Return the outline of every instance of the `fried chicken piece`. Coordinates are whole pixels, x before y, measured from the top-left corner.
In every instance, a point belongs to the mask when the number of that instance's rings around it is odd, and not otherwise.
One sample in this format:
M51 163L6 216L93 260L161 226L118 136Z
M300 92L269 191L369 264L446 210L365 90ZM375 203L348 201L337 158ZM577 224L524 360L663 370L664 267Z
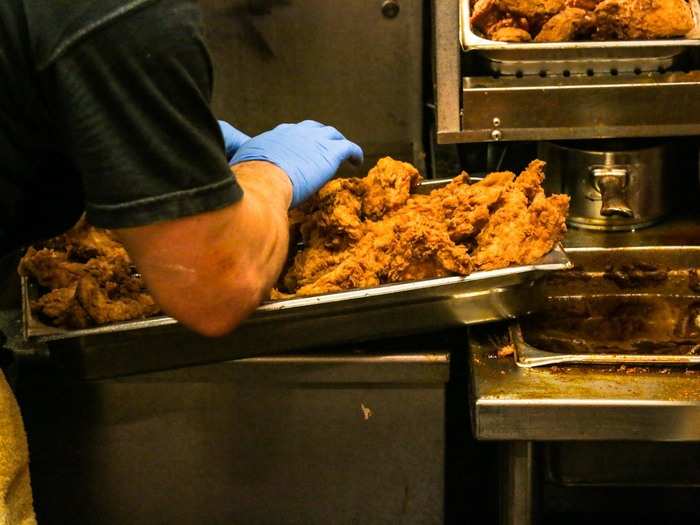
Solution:
M390 212L398 209L406 203L410 196L411 192L420 182L422 178L416 168L409 163L397 161L388 157L379 160L375 167L371 169L365 178L361 179L364 185L365 191L362 201L362 213L364 217L375 220Z
M509 42L529 42L533 40L530 33L523 29L515 27L502 27L490 33L489 36L490 40Z
M498 5L503 11L524 17L531 21L545 20L558 13L564 9L565 5L565 0L498 0Z
M582 38L590 37L595 29L595 15L583 9L573 7L569 7L555 15L546 22L535 38L535 42L562 42L576 40Z
M366 235L354 246L336 255L333 261L337 263L328 271L320 275L317 279L302 286L296 291L296 295L312 295L355 288L364 288L386 283L470 273L472 269L471 260L464 246L455 245L450 239L446 229L439 224L417 214L399 213L388 219L370 224ZM317 262L320 258L317 252L313 252Z
M562 239L566 229L565 223L569 200L568 196L560 195L545 197L540 185L544 176L543 171L544 163L540 161L533 161L503 194L487 225L476 238L477 245L472 255L477 269L486 270L505 267L516 264L531 264L545 255Z
M522 16L514 16L503 9L498 0L478 0L475 5L470 20L471 25L478 29L489 39L500 41L522 42L531 41L531 36L528 29L530 25L528 19Z
M470 22L471 26L484 33L487 37L492 27L496 26L508 14L501 9L497 0L477 0L471 10Z
M389 244L385 247L386 259L379 273L381 282L394 282L441 277L451 275L467 275L473 271L471 259L465 246L456 244L451 240L446 228L424 216L418 214L405 213L396 215L385 227L392 229Z
M512 172L494 172L488 175L481 181L475 184L468 184L462 175L444 187L431 194L433 206L440 205L444 211L444 217L450 237L455 242L466 243L471 238L476 236L489 220L491 209L499 199L503 191L515 176Z
M81 263L69 261L67 253L48 248L36 249L31 246L20 261L18 270L21 275L32 278L39 284L44 287L53 289L69 287L78 280L85 270L85 265Z
M109 230L93 228L83 217L75 226L65 233L43 242L44 247L59 251L65 252L70 260L78 262L85 262L96 257L106 257L110 259L130 259L124 247L113 236Z
M78 301L76 297L77 282L68 287L52 290L38 299L32 302L31 308L33 313L37 314L41 318L56 326L64 326L77 329L89 327L92 323L86 311Z
M655 39L685 36L694 26L691 9L685 0L604 0L598 4L595 10L598 28L595 37L602 39Z
M125 290L117 284L100 284L93 276L85 275L78 282L75 294L82 307L96 323L101 324L123 321L146 317L158 313L159 309L152 296L143 292L136 292Z
M71 328L85 328L92 325L141 317L157 313L158 309L152 297L146 293L142 278L136 273L125 249L112 235L109 231L96 229L82 219L74 228L61 235L43 242L40 249L30 247L21 261L18 269L21 274L50 290L32 303L32 311L46 321L56 326L65 326Z
M356 241L362 236L362 221L361 217L362 205L362 197L365 192L365 187L360 179L347 178L343 179L334 179L330 181L320 189L316 197L308 204L307 209L313 210L309 219L300 220L300 231L304 242L309 243L313 237L323 237L324 243L328 246L340 247L349 241Z

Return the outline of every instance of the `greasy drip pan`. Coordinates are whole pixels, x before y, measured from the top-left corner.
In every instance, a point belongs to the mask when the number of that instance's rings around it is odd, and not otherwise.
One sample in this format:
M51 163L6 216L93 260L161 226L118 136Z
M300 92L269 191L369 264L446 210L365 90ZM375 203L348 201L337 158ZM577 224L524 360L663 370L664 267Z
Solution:
M543 366L564 363L661 365L700 365L700 298L696 268L700 267L700 247L665 247L659 248L575 249L567 251L577 267L572 272L560 272L545 282L546 302L538 312L511 325L510 332L517 364L524 367Z

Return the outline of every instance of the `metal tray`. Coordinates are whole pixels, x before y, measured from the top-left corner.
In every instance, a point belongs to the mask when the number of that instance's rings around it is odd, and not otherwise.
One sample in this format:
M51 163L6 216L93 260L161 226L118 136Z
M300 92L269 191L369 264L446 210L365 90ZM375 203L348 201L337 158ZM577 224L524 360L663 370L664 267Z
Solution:
M690 270L700 269L700 247L682 246L662 247L614 248L599 248L569 249L568 253L581 272L572 271L570 279L563 274L554 276L543 284L543 291L549 300L605 300L612 298L621 304L628 300L635 303L659 300L670 303L696 303L700 301L700 294L696 293L697 285L691 286ZM511 341L515 349L515 360L518 366L527 368L560 364L643 365L674 366L685 366L700 365L700 355L664 353L603 352L587 353L549 351L534 347L525 340L520 322L514 322L509 327ZM610 278L611 274L606 277L606 268L640 263L658 270L644 270L638 284L621 286L616 279Z
M113 377L249 357L295 351L425 333L461 326L507 319L531 312L543 299L540 284L545 273L570 268L571 264L560 246L536 264L475 273L465 277L452 277L385 285L379 287L273 302L263 305L228 336L213 339L200 336L182 326L172 318L164 316L79 330L69 330L47 326L33 317L30 308L31 287L25 278L22 284L24 332L26 338L37 343L47 343L53 359L72 374L84 379Z
M487 39L472 30L470 22L470 0L460 0L460 41L464 52L476 51L487 60L487 65L492 72L509 75L522 74L561 74L565 72L572 74L609 73L613 70L617 73L641 71L645 72L671 68L678 56L687 48L700 46L700 5L697 0L689 0L695 26L684 38L656 40L577 41L573 42L541 43L532 42L523 43L500 42Z
M162 316L78 330L69 330L46 325L32 315L30 304L37 291L22 277L23 335L29 341L48 344L54 358L83 378L110 377L253 356L294 351L425 333L455 327L508 319L531 312L543 299L540 284L545 273L571 268L571 263L561 247L557 247L535 264L474 273L465 277L445 277L271 302L261 305L252 316L227 336L213 339L200 336L182 326L174 318ZM447 183L451 178L423 181L417 192L424 193Z
M384 332L400 335L416 327L437 328L452 325L465 325L510 318L531 311L533 283L546 272L570 268L571 264L560 245L535 264L473 273L465 277L446 277L367 288L271 302L261 305L244 325L263 324L269 328L280 322L317 320L319 327L332 332L334 328L322 322L340 313L345 314L371 315L377 323L382 323ZM109 334L178 324L175 319L165 316L110 324L91 328L72 330L46 325L32 315L30 305L35 290L26 277L22 277L24 339L44 342ZM415 311L419 305L423 305L416 317L407 318L403 313L405 308ZM530 291L523 297L512 292L519 285ZM342 343L344 339L335 340L330 333L331 343ZM363 332L362 327L356 326L357 332Z

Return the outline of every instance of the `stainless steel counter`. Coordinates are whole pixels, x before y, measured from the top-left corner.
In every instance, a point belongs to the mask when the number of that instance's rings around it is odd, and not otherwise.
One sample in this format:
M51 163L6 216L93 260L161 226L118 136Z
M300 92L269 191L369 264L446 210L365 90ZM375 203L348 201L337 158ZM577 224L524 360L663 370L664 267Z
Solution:
M700 441L700 371L662 369L637 371L633 368L552 367L537 369L518 368L511 357L498 358L495 354L503 343L503 330L482 329L472 331L470 362L473 385L473 422L475 436L479 439L510 440L595 440Z
M573 366L526 369L517 367L512 356L497 359L496 352L506 341L504 325L472 329L470 339L470 361L473 399L471 404L475 437L479 439L502 440L597 440L700 441L700 370L660 368L653 369ZM596 247L700 244L700 223L691 217L679 217L637 232L603 234L573 229L566 235L565 247Z

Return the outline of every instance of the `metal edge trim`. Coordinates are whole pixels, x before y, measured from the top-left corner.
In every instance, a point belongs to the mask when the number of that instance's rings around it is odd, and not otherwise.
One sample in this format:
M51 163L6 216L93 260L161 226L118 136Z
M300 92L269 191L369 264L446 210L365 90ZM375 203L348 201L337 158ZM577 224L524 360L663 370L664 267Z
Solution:
M684 366L700 364L700 356L666 356L631 354L559 354L539 349L527 343L524 339L519 323L515 322L510 324L508 330L514 349L514 360L516 365L521 368L531 368L561 364L580 364L623 365L663 366Z

